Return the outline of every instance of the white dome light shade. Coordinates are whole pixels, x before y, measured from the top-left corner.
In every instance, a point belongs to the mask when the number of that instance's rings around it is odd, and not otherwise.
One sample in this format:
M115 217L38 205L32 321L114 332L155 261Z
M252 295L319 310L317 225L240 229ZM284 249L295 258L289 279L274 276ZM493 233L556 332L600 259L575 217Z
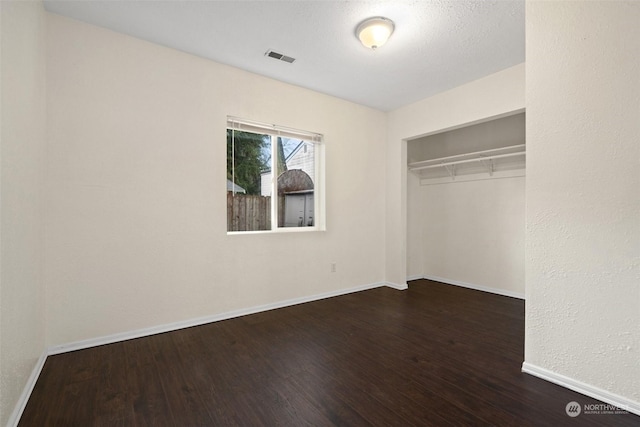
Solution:
M374 17L366 20L359 24L356 30L356 35L365 47L375 49L385 44L394 30L394 23L390 19L382 17Z

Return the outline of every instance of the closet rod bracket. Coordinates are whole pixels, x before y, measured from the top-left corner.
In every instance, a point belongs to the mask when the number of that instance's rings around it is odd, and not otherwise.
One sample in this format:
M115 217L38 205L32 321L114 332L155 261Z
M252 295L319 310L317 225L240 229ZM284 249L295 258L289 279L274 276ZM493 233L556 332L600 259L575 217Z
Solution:
M480 160L482 164L487 170L488 174L491 176L493 176L494 170L494 163L492 158L485 159L481 158L480 159Z
M445 164L443 165L449 174L452 179L455 179L455 164L449 165Z

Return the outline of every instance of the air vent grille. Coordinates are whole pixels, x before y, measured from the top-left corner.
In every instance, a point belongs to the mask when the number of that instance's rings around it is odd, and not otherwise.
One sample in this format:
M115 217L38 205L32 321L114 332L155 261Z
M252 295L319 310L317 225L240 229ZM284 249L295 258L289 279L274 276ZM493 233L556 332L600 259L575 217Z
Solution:
M282 54L271 50L270 50L265 53L265 56L279 60L289 63L293 63L296 59Z

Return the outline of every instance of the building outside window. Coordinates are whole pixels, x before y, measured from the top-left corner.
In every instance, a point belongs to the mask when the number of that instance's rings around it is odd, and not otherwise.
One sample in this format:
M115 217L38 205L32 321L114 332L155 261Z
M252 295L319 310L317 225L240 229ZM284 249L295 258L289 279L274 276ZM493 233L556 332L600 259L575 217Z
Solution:
M269 125L230 117L227 123L227 232L285 231L318 230L324 229L324 195L322 186L323 158L323 144L322 135L273 125Z

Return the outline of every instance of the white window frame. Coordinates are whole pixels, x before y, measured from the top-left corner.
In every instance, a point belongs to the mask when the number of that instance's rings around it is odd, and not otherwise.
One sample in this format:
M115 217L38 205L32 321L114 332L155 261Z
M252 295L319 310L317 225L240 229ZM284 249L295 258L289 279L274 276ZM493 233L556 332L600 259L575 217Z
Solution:
M303 140L314 144L314 225L302 227L278 227L277 177L275 173L271 173L271 230L227 231L227 235L241 235L254 234L326 231L325 204L325 151L324 138L322 134L271 124L244 119L228 115L226 129L249 132L271 136L271 170L276 171L275 163L277 156L277 137L285 137Z

